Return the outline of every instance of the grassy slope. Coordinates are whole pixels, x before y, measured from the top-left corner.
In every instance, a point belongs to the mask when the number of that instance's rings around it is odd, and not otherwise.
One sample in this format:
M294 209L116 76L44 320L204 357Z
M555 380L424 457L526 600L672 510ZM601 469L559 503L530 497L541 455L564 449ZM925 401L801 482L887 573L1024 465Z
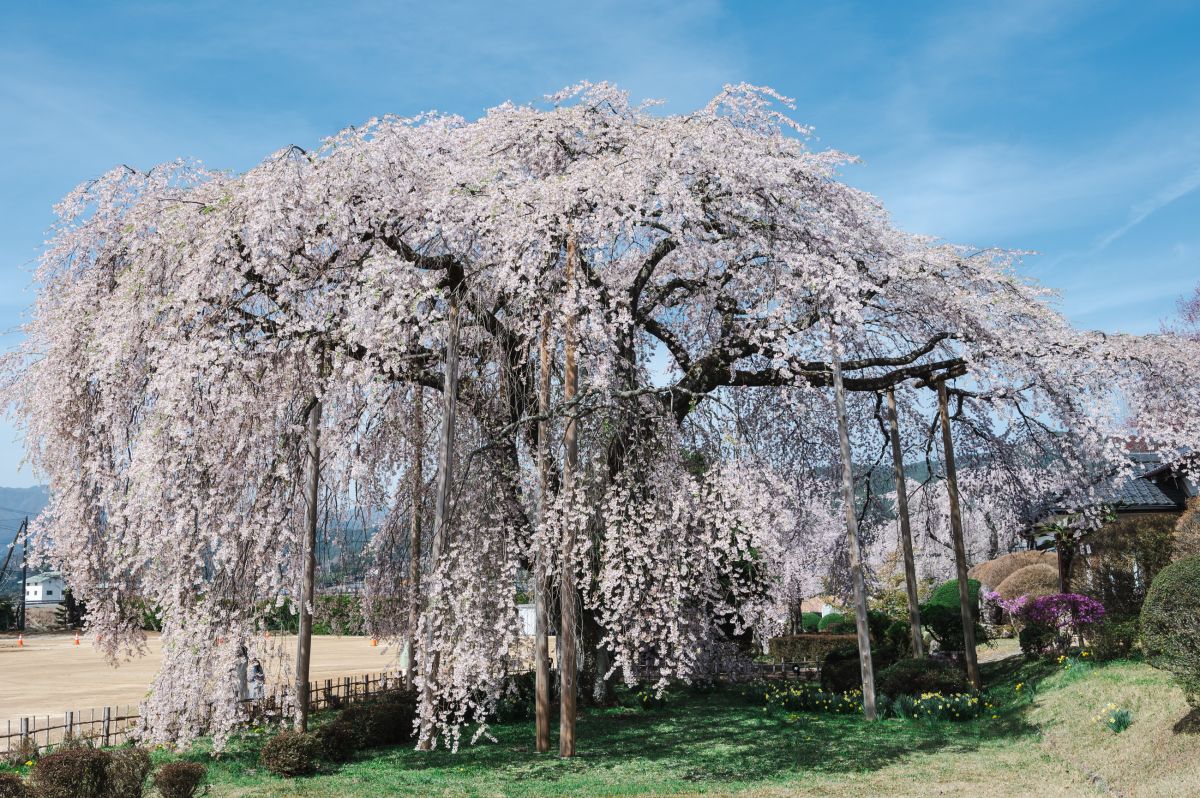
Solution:
M1200 795L1200 724L1190 720L1181 694L1163 675L1138 663L1116 663L1083 673L1009 659L987 665L1001 703L997 718L959 724L889 720L870 726L853 717L806 714L774 715L726 693L678 696L666 710L614 710L586 713L579 723L580 755L570 762L531 752L532 723L506 724L494 729L499 742L463 747L462 752L421 754L405 748L369 753L340 768L309 778L283 782L256 770L254 741L241 742L223 760L209 763L214 796L337 796L499 796L736 795L772 798L787 796L964 796L1057 798L1104 795L1087 777L1096 773L1127 798ZM1110 701L1134 709L1134 727L1116 736L1091 719ZM1014 689L1016 683L1039 684L1035 699Z
M1167 798L1200 796L1200 710L1189 710L1181 690L1162 673L1140 663L1120 662L1098 667L1083 675L1062 671L1044 681L1030 718L1042 728L1044 749L1081 769L1098 776L1115 792L1130 798ZM1133 712L1133 726L1118 736L1094 720L1110 703Z

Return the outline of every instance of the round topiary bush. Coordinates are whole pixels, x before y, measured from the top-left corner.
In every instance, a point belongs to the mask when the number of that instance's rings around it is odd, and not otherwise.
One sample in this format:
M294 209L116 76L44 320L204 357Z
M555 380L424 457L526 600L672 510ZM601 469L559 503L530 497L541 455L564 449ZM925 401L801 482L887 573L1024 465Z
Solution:
M969 578L978 580L986 587L996 590L1008 577L1027 566L1041 564L1056 568L1056 555L1052 552L1031 550L1009 553L979 564L968 570Z
M322 756L327 762L340 763L350 761L355 751L361 744L360 736L353 726L345 720L338 718L318 728L315 733L321 747Z
M841 613L834 612L821 616L817 629L822 632L829 631L831 626L845 624L847 620L846 616Z
M146 749L135 747L112 749L107 766L107 795L116 798L139 798L143 795L145 782L152 768L151 757Z
M4 772L0 772L0 798L26 798L28 792L21 777L14 773Z
M105 751L86 747L79 747L53 752L36 761L32 774L33 793L42 798L106 798L108 784L107 775L110 756Z
M972 692L964 673L946 663L926 658L920 659L903 659L880 672L876 679L877 692L892 697L903 695L920 695L926 693L940 693L945 695Z
M293 777L312 773L321 754L321 744L313 734L294 731L283 731L267 742L260 753L260 764L274 775L285 777Z
M1056 567L1044 563L1040 563L1024 567L1014 572L1009 576L997 587L996 591L1002 599L1011 600L1023 596L1034 598L1058 593L1058 572Z
M802 619L802 630L805 632L813 632L818 631L821 619L820 613L816 612L804 612L801 617Z
M953 651L961 651L964 647L960 601L957 580L950 580L937 586L920 610L923 625L938 643L942 650ZM976 642L981 644L987 641L986 632L979 622L980 605L979 598L981 585L978 580L968 579L969 602L974 620Z
M1200 708L1200 556L1182 559L1162 569L1154 579L1141 610L1140 622L1142 645L1151 664L1172 673L1181 685L1190 704Z
M202 764L195 762L174 762L165 764L158 770L154 777L154 784L162 798L193 798L197 795L205 775L205 768Z

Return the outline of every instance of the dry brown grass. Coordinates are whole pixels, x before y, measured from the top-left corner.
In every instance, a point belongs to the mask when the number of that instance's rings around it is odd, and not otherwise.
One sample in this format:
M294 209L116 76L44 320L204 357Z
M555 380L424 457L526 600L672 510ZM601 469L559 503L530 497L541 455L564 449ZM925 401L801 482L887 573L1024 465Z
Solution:
M1115 793L1132 798L1193 798L1200 795L1200 712L1189 708L1180 689L1163 673L1141 663L1115 663L1093 670L1083 678L1071 678L1067 672L1044 685L1031 718L1043 729L1043 749L1080 769L1100 776ZM1094 719L1110 704L1133 711L1133 725L1121 734L1115 734Z

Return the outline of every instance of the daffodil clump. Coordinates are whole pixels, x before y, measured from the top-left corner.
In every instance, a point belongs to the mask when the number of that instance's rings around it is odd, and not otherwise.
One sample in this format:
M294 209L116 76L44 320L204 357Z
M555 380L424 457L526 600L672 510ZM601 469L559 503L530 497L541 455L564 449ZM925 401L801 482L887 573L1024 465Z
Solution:
M994 705L985 698L969 693L944 694L931 692L915 696L902 695L888 701L889 713L899 718L932 719L954 721L962 721L975 719L994 709Z
M773 683L765 686L762 693L763 699L769 709L817 712L839 714L848 714L862 711L862 697L861 690L853 690L842 693L828 692L815 683L804 682L800 683Z
M1115 704L1109 703L1102 711L1093 718L1094 722L1102 724L1117 735L1128 728L1134 722L1131 710L1119 707Z

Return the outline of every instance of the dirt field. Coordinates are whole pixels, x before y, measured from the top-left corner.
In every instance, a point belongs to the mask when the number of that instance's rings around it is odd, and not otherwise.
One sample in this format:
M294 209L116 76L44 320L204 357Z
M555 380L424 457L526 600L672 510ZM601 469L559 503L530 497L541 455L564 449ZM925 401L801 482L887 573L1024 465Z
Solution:
M24 648L18 648L16 635L0 635L0 727L6 720L35 715L60 716L66 710L85 710L106 706L135 705L144 697L159 666L162 645L156 635L150 635L147 656L111 667L86 639L76 648L71 633L26 636ZM318 636L313 641L312 680L395 670L395 651L371 647L369 638ZM276 637L283 658L294 657L294 637ZM278 671L278 661L265 662L269 683Z

